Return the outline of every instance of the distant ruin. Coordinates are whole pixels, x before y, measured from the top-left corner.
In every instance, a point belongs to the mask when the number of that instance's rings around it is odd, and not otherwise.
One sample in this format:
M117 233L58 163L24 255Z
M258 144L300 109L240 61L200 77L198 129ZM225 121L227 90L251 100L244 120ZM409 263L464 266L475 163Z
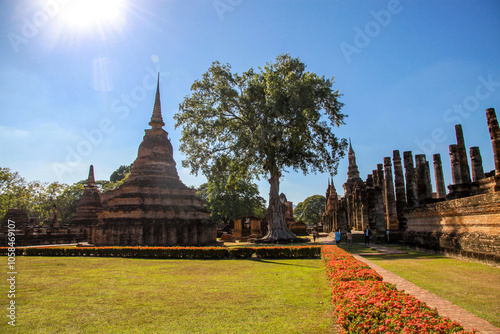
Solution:
M368 227L376 238L383 240L389 231L392 240L398 240L410 245L418 246L444 252L500 262L500 130L495 110L491 108L486 110L486 116L493 148L495 170L489 173L483 171L482 160L479 147L470 147L471 166L469 167L466 148L461 125L455 125L457 143L449 146L452 172L452 184L448 186L448 195L446 191L440 154L433 154L433 169L436 185L436 191L432 192L430 163L423 154L415 156L415 162L411 151L404 152L402 160L398 150L393 150L393 157L385 157L383 161L364 181L360 178L354 151L350 143L348 156L349 160L348 177L344 185L344 196L340 199L331 180L328 184L325 209L322 221L325 232L332 232L338 229L345 233L348 229L360 231Z
M241 217L234 221L234 228L231 232L232 239L242 241L255 241L255 239L264 237L268 231L268 217L261 218L250 215L249 216ZM285 195L283 193L279 196L286 207L285 218L288 227L296 236L304 236L309 234L306 225L303 221L296 221L293 215L293 202L287 200Z

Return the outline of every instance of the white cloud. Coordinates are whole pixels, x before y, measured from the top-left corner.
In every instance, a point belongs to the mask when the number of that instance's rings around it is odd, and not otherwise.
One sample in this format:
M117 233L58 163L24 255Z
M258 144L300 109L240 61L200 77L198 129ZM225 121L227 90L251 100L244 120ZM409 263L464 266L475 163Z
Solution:
M4 126L0 126L0 137L2 140L2 142L9 142L13 140L17 140L24 139L30 137L30 133L28 131L20 129L14 127Z

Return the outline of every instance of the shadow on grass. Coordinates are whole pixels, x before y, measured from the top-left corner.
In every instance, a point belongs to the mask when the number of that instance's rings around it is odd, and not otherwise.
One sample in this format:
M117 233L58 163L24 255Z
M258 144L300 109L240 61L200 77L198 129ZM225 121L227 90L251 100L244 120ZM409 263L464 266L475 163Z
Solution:
M286 263L275 261L272 259L254 258L250 258L252 259L245 259L251 261L268 264L272 264L288 266L304 267L311 268L317 268L316 266L300 265L301 264ZM317 259L309 259L312 260L319 260L319 258L315 258ZM294 260L293 258L291 259L285 259L288 260ZM299 260L305 260L303 259L296 259Z
M348 250L348 245L344 243L339 246L339 247L348 252L352 254L362 254L368 258L372 259L389 260L400 260L423 259L444 259L449 258L445 256L445 255L422 251L413 250L410 248L396 244L378 244L376 245L392 249L406 252L406 254L386 254L382 253L370 248L370 246L366 246L360 243L356 243L352 244L352 248ZM375 244L370 245L375 247Z

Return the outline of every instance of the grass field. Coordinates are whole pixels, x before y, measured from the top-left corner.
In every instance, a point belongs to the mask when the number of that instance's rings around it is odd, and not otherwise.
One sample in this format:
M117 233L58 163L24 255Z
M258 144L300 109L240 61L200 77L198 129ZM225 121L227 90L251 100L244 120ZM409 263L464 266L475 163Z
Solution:
M4 293L0 305L5 315L1 317L0 333L214 333L333 333L332 309L329 292L321 260L155 260L112 258L18 257L15 264L18 271L16 286L16 328L7 325L7 297ZM8 291L6 280L1 280L0 291Z
M500 268L469 261L456 259L434 254L414 251L394 245L389 246L406 251L409 254L391 255L377 255L366 257L371 261L421 287L459 306L499 327L500 327ZM366 252L366 248L362 245L357 244L353 249L353 253ZM345 249L345 244L341 247Z

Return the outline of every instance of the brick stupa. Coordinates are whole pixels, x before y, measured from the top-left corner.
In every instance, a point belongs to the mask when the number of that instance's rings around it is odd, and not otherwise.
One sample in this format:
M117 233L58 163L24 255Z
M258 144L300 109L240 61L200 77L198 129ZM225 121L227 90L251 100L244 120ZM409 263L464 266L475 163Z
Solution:
M139 148L137 158L133 164L130 175L120 187L102 195L104 209L99 216L99 223L93 227L91 242L96 245L141 245L158 246L181 245L206 245L216 242L216 227L210 220L209 212L203 207L202 200L196 196L196 190L188 188L179 178L173 156L173 149L167 133L163 128L165 124L162 117L160 100L159 79L152 117L149 123L151 129L145 130L145 135Z
M79 203L77 211L72 219L72 223L74 228L78 229L87 236L92 226L96 223L98 216L103 210L100 191L96 185L94 175L94 168L92 164L89 170L89 174L85 188Z

